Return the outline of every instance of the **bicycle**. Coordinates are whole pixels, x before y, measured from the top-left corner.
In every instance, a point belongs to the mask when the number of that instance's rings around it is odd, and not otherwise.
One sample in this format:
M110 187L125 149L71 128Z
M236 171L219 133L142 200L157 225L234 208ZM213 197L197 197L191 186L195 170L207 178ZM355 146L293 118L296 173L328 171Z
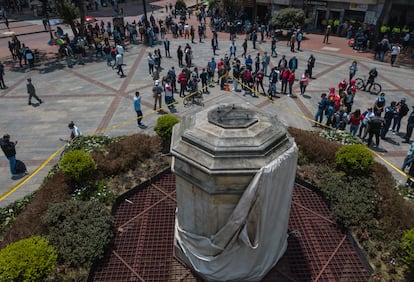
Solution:
M365 89L367 85L367 80L365 75L364 78L356 78L355 80L357 89L367 91L369 90L365 90ZM370 91L369 89L370 94L374 94L377 95L381 92L382 88L382 87L379 83L375 82L374 81L370 87Z
M186 107L188 107L194 104L201 106L204 106L203 100L203 96L201 91L197 90L197 92L196 93L187 95L183 100L183 105Z

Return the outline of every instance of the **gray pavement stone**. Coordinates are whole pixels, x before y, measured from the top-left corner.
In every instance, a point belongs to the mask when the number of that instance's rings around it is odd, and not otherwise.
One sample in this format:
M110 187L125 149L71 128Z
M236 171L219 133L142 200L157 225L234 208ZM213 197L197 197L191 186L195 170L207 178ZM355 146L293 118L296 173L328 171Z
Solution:
M159 115L153 112L152 79L148 72L146 57L147 53L155 49L140 45L131 45L125 55L125 72L127 77L122 79L102 60L87 62L83 65L76 65L68 69L64 60L54 68L50 65L42 65L31 71L24 72L7 70L5 79L9 89L0 91L0 135L7 132L12 135L12 140L20 140L17 148L18 158L24 160L31 173L63 144L58 138L67 138L69 134L67 125L72 119L85 134L94 134L98 131L110 136L114 136L142 132L155 135L153 128ZM306 60L312 52L316 58L316 65L314 71L315 80L311 80L305 96L299 96L298 82L295 82L294 90L297 97L290 98L283 95L272 103L264 98L254 98L237 93L221 91L218 87L210 88L211 94L204 96L205 106L227 103L236 103L251 104L269 113L276 114L285 125L311 130L312 119L322 92L327 92L330 86L336 87L339 81L348 77L348 67L354 59L358 60L359 65L358 77L366 74L371 67L376 66L379 72L378 82L382 84L388 103L406 97L409 105L414 105L414 83L412 79L413 70L405 67L392 68L388 65L364 58L333 52L326 52L319 48L295 53L299 60L299 68L296 73L298 78L306 67ZM399 167L408 148L408 144L400 144L401 138L396 135L388 134L393 143L381 141L380 147L386 150L379 155L395 166ZM38 188L51 165L48 165L39 172L28 176L28 180L18 189L0 202L0 206L4 206ZM194 52L194 63L200 69L205 66L212 56L209 38L204 43L192 44ZM1 155L0 160L0 197L20 182L11 180L7 160ZM141 91L144 117L143 122L149 128L143 129L137 127L132 102L132 98L136 90ZM31 77L39 95L46 102L36 107L28 106L25 82L27 77ZM171 66L175 66L177 75L180 71L175 55L178 44L184 46L187 41L171 39L171 52L173 58L162 58L163 76ZM375 96L367 93L358 91L353 109L359 108L363 110L374 103ZM185 107L176 93L175 98L180 102L176 105L178 117L193 114L203 108L199 106ZM281 41L278 47L279 57L271 59L271 64L275 66L283 53L289 59L293 55ZM229 40L222 39L216 60L228 53ZM257 52L270 51L270 41L259 45L259 50L249 50L253 57ZM404 176L392 169L397 180L404 181ZM242 39L235 41L240 51ZM402 125L401 131L405 131L406 117ZM164 54L163 46L158 45L162 53ZM265 85L269 84L266 77Z

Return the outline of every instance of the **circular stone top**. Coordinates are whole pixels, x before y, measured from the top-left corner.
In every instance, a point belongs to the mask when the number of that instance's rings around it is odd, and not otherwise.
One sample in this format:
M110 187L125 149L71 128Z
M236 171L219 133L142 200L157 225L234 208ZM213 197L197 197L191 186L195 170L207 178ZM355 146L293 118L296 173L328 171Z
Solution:
M209 122L226 129L245 128L249 127L255 123L259 121L257 114L255 111L237 106L233 104L234 105L224 105L212 110L208 112L208 120Z

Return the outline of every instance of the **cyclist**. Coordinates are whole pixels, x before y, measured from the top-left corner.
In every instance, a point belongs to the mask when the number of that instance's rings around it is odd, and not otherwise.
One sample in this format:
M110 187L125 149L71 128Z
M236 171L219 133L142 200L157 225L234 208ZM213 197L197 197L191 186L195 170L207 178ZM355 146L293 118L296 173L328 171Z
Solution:
M368 91L370 92L371 89L373 85L375 79L378 75L378 73L375 67L370 70L368 79L366 84L363 90L366 91L366 89L368 86L369 85Z

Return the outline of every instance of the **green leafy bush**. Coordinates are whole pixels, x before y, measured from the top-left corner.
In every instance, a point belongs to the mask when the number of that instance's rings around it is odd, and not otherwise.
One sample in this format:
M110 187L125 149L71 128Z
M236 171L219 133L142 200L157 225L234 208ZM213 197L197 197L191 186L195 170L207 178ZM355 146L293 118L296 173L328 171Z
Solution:
M70 151L65 153L62 158L59 162L59 167L64 174L72 179L76 182L80 182L87 179L92 173L92 172L96 170L96 165L91 155L90 154L80 150Z
M404 233L402 239L401 247L403 251L403 258L405 262L411 270L414 270L414 228L412 228Z
M325 180L320 182L319 187L330 204L333 215L341 226L347 227L347 228L361 225L366 227L371 225L377 213L378 196L372 184L373 180L369 177L355 177L349 178L338 173L326 171L322 178Z
M112 217L108 209L102 204L98 202L86 201L88 202L71 200L64 203L57 204L50 206L45 215L42 217L42 221L47 225L49 233L48 237L51 244L55 247L60 259L65 263L75 267L90 267L95 259L102 258L104 253L105 249L111 241L113 234L111 227L112 225Z
M163 147L163 152L167 152L169 151L172 133L173 126L179 122L179 118L174 115L168 114L162 116L158 118L157 123L154 129L157 134L161 139L163 143L164 149Z
M304 24L305 20L305 14L303 10L302 9L292 8L286 8L280 10L276 12L272 18L272 24L280 28L290 28L294 26L301 26Z
M366 146L362 144L357 144L353 145L347 145L342 147L337 151L336 156L336 163L338 168L342 170L349 175L362 175L366 174L369 170L374 161L372 154Z
M17 242L16 242L9 245L0 251L0 281L43 281L55 267L57 262L57 255L53 247L49 245L48 240L39 236L34 236Z
M187 9L186 4L184 0L177 0L175 4L175 10L185 10Z

